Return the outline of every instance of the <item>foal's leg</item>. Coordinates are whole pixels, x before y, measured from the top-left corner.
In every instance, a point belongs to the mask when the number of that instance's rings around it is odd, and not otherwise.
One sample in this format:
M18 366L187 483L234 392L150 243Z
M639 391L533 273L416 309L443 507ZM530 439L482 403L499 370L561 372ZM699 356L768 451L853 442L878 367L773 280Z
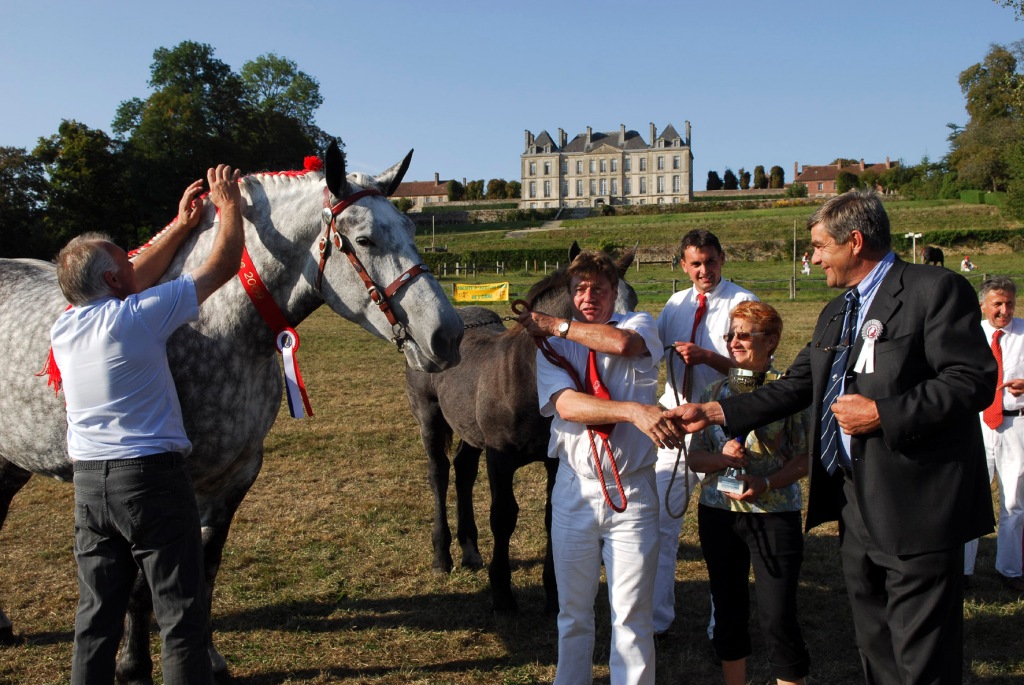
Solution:
M0 457L0 528L1 530L7 515L11 501L17 492L28 482L32 474L27 470L23 469ZM14 636L11 619L0 608L0 646L20 644L23 640Z
M478 545L478 531L473 504L473 490L479 469L479 460L482 450L460 441L454 460L456 487L457 519L457 539L462 550L462 558L461 563L464 568L477 569L483 568L484 564Z
M513 487L513 477L517 465L513 457L492 449L487 449L487 464L491 495L490 523L494 541L492 560L489 569L489 574L494 610L501 613L518 611L518 605L511 586L510 539L516 528L519 510Z
M453 561L450 550L451 540L451 533L448 523L447 495L449 484L451 463L446 452L451 440L451 430L441 415L439 407L435 404L430 416L416 416L420 423L421 438L428 458L427 469L434 502L434 519L432 529L432 540L433 554L432 569L435 573L444 574L450 573L453 567Z

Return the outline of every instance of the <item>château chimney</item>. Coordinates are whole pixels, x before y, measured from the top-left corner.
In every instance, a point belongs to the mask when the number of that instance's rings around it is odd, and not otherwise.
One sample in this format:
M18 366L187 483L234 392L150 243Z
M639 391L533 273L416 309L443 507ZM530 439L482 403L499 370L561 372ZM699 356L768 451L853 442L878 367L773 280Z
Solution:
M620 124L620 138L619 142L620 146L624 146L626 138L626 128L624 124Z
M592 127L587 125L586 130L586 144L588 147L591 143L592 135Z
M793 174L793 175L794 181L799 174L798 171L798 162L794 161Z
M862 157L859 161L859 167L862 172L865 170L865 163Z
M656 137L656 127L654 123L650 121L650 146L654 148Z
M435 172L434 175L434 182L435 186L440 185L439 172Z
M532 146L534 138L532 133L528 130L525 130L525 140L527 151Z
M685 145L690 146L691 142L691 126L688 120L685 123L685 135L686 139L685 141Z
M558 144L560 149L562 149L566 146L567 142L567 135L563 129L559 127L558 132Z

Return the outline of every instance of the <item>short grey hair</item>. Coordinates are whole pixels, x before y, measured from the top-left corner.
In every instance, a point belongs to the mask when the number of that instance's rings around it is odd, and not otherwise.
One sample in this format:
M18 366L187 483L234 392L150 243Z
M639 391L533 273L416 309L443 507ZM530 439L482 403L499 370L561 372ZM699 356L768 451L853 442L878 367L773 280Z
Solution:
M839 195L825 202L807 221L808 230L819 223L837 244L846 244L854 230L860 231L869 247L875 252L888 252L891 248L890 222L879 195L874 190L856 190Z
M979 302L984 303L988 293L995 291L1002 291L1008 293L1012 299L1016 299L1016 287L1014 282L1011 278L1004 276L992 276L983 281L979 290Z
M118 271L117 263L107 246L112 243L108 235L96 232L89 232L73 238L60 252L57 258L57 273L58 283L66 299L74 306L79 306L101 297L112 295L104 277L105 273Z

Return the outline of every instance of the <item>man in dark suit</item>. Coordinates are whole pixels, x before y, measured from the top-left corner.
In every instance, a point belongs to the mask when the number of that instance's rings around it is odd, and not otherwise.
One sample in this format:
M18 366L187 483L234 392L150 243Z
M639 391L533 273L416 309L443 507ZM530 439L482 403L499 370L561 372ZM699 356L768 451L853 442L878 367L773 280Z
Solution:
M815 428L807 519L808 529L826 521L839 520L841 556L866 683L884 685L961 684L963 657L963 586L962 561L964 542L993 530L992 508L980 428L976 416L994 397L996 364L982 334L974 291L964 278L945 269L904 263L891 252L889 220L876 193L857 191L831 198L808 220L814 252L812 262L824 270L829 286L847 291L823 308L811 341L800 353L784 377L755 391L715 403L685 405L670 412L691 433L711 423L726 425L728 433L739 435L813 404Z

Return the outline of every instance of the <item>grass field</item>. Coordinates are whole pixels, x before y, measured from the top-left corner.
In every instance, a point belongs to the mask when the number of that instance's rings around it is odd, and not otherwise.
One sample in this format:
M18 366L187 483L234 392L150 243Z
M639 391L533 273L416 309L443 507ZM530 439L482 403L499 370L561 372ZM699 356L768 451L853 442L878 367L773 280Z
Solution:
M486 573L458 569L447 577L430 573L432 508L422 447L405 398L403 359L392 347L322 310L303 324L301 360L316 417L294 422L285 409L268 438L263 473L238 511L227 545L213 607L215 637L237 683L374 683L530 684L553 680L557 634L554 619L544 615L542 586L544 469L535 464L518 472L516 489L521 508L518 530L512 541L513 579L522 612L516 617L496 617L490 610ZM0 587L2 602L27 644L0 650L0 685L67 683L77 591L73 556L72 487L35 477L16 498L0 538ZM835 526L815 529L808 537L800 594L800 617L812 657L813 682L842 685L862 682L838 560ZM965 605L967 668L964 682L1003 685L1024 682L1024 650L1020 645L1024 601L1004 590L993 571L996 540L991 536L981 541L975 580ZM677 623L657 654L658 683L720 683L719 671L710 661L707 639L708 589L691 508L685 525L677 574ZM814 276L803 282L799 300L766 289L762 294L777 305L787 326L777 360L783 368L805 343L828 290L811 284ZM641 292L641 308L657 314L680 271L642 266L628 276ZM787 278L792 268L789 263L733 261L726 265L726 276L752 283L758 277ZM607 683L607 606L599 596L596 681ZM476 508L485 560L490 557L486 471L481 469ZM751 617L756 649L749 663L749 682L761 685L769 679L755 617ZM981 269L1022 274L1024 265L1014 254L975 258ZM514 298L537 278L533 274L510 274ZM495 280L493 274L478 274L477 282ZM510 313L505 303L494 307L503 315Z

